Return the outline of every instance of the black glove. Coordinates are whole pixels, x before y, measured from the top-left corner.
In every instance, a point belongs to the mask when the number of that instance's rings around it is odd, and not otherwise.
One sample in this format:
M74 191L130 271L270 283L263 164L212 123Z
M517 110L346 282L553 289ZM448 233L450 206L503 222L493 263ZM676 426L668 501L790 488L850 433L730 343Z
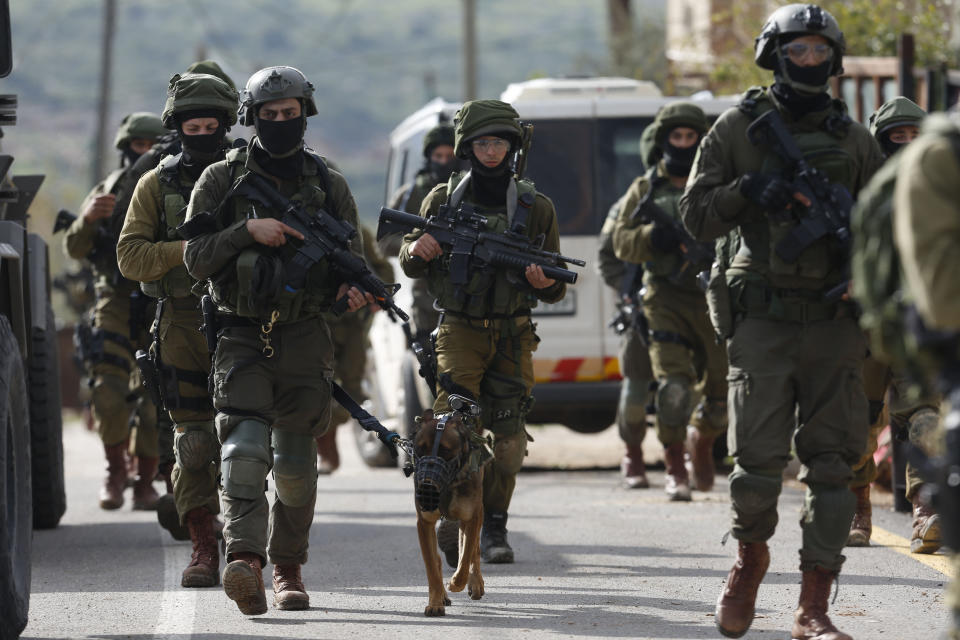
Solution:
M767 210L779 211L787 208L794 200L793 194L794 190L787 181L775 175L756 172L751 172L746 174L740 179L739 190L742 195Z
M663 225L654 225L650 235L650 241L652 246L657 250L664 253L668 253L673 251L680 245L681 239L675 230L671 227Z

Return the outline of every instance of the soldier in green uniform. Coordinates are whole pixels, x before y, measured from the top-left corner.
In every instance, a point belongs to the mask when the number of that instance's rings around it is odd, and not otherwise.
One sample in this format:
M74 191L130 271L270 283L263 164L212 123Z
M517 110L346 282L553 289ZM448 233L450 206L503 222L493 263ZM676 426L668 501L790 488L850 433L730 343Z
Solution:
M690 264L680 237L673 227L654 223L643 224L644 207L658 207L679 222L678 202L683 192L699 141L709 127L702 109L690 102L677 102L663 106L653 125L656 144L662 150L663 159L634 181L625 195L613 233L613 246L618 258L631 263L644 263L644 308L650 327L650 358L657 385L655 404L657 435L664 447L667 474L665 490L671 500L687 501L691 499L689 479L684 457L684 444L689 421L695 428L691 455L696 489L709 492L714 483L713 442L727 427L726 381L727 365L724 347L718 344L708 316L705 297L697 282L697 274L710 264ZM694 411L694 388L702 383L704 399Z
M425 134L423 144L424 167L417 173L413 182L401 186L392 197L388 207L414 214L420 214L422 202L428 193L439 184L445 184L458 164L454 151L454 127L447 123L440 123ZM427 283L425 279L414 279L411 291L413 302L411 313L415 329L421 341L438 325L439 313L433 306L434 299L427 290ZM401 238L399 234L392 234L381 239L380 244L386 255L395 255L399 252Z
M204 336L197 330L203 323L197 297L191 292L196 281L188 275L183 262L183 241L175 229L183 223L192 188L205 167L224 158L226 151L225 134L236 121L237 92L217 77L199 72L172 76L162 117L164 126L176 129L183 151L163 159L157 168L143 175L135 189L117 247L120 270L127 278L139 280L145 293L159 300L151 355L162 383L164 405L175 425L174 448L176 463L173 472L173 493L180 522L188 527L193 546L193 555L181 578L183 587L215 587L219 577L219 562L213 517L220 512L216 481L219 459L219 445L214 424L214 411L208 390L210 356Z
M626 447L626 453L621 462L621 482L623 487L629 489L650 487L646 476L642 445L646 431L647 408L650 403L650 385L653 375L647 344L648 337L640 328L631 323L623 326L618 357L622 380L617 412L618 432ZM597 268L605 283L615 292L619 308L627 298L634 305L641 305L638 295L642 285L643 272L640 265L628 264L616 257L613 245L613 229L626 196L622 196L611 206L600 233ZM645 166L655 166L661 154L655 144L654 126L648 126L641 135L640 152ZM644 311L633 309L634 317L621 319L628 322Z
M843 550L857 501L849 488L853 466L863 454L869 424L862 372L867 347L852 304L826 294L845 284L848 252L836 235L828 234L804 245L796 245L799 216L811 215L808 199L790 183L780 156L765 144L753 144L745 133L752 122L775 108L797 146L828 181L855 196L882 163L881 149L866 128L848 118L844 104L828 95L829 77L841 73L845 39L834 17L816 5L792 4L777 9L767 21L755 45L757 65L775 72L773 87L748 89L738 107L725 111L704 138L680 206L685 226L700 240L712 240L736 230L739 247L713 286L726 286L725 312L718 306L711 310L716 330L727 339L730 421L728 444L736 464L729 477L733 536L739 541L738 556L717 603L716 622L720 632L732 638L744 635L752 621L757 591L769 564L768 539L774 534L783 470L791 456L791 438L802 466L799 479L808 485L802 514L801 591L792 637L850 639L835 629L827 614L829 590L844 561Z
M254 126L256 135L246 147L229 151L225 159L206 168L193 189L186 216L184 261L191 277L208 281L208 289L220 312L217 319L219 331L212 376L216 428L222 448L221 489L227 564L222 575L223 589L245 615L258 615L268 610L261 571L268 558L273 564L274 606L280 609L305 609L310 601L301 577L301 565L305 563L316 498L317 466L316 437L328 429L334 349L323 316L337 299L347 296L349 311L355 311L372 299L335 276L325 258L308 269L302 289L284 285L283 266L292 258L289 244L303 240L302 234L277 219L283 212L256 200L249 190L256 182L253 173L276 185L276 190L311 213L321 208L356 228L358 210L345 180L319 157L303 149L307 117L317 114L312 85L298 69L282 66L262 69L251 76L241 96L239 123ZM264 493L264 482L272 466L275 498L271 511ZM354 240L352 250L362 257L359 241Z
M896 181L894 197L894 237L906 283L907 301L913 304L928 329L954 335L954 349L960 326L960 292L955 275L960 267L960 208L960 116L955 112L949 115L933 114L923 123L921 136L904 151L901 159L902 171ZM947 638L960 639L960 583L955 576L947 587L946 600L951 612L951 623ZM955 375L958 353L944 354ZM946 421L955 429L957 406L949 406L951 414ZM953 553L954 576L960 575L960 554ZM943 446L942 431L938 435L940 450ZM928 372L932 374L946 374L944 370ZM951 384L955 397L956 379ZM955 460L955 452L951 452L950 459Z
M890 386L889 417L894 429L910 431L912 422L915 429L929 424L931 416L935 425L939 399L931 398L916 402L908 402L905 391L907 385L900 374L896 381L888 363L878 352L883 345L873 345L864 365L864 384L870 410L870 428L866 451L861 459L853 468L854 478L850 485L857 499L857 505L846 546L868 546L872 531L872 507L870 499L870 486L877 476L877 469L873 459L879 433L888 423L884 409L887 392ZM892 207L894 180L898 164L895 154L919 134L919 126L926 114L920 107L905 97L897 97L882 105L869 119L869 128L883 150L886 163L860 194L852 217L867 216L883 207ZM923 480L912 466L907 464L908 498L918 502ZM858 273L854 265L853 287L856 298L864 279L877 277L872 273ZM857 245L877 242L872 238L854 238ZM932 538L938 532L926 530L921 537ZM868 317L864 324L870 342L869 326L872 320ZM929 543L917 544L917 549L930 547Z
M367 335L372 324L374 307L366 307L356 313L339 317L328 315L327 320L334 348L334 376L347 393L359 403L366 399L362 383L365 375L369 342ZM331 473L339 467L339 454L336 442L337 427L351 418L349 412L337 404L332 410L329 430L317 439L317 445L320 458L320 473ZM362 223L357 231L362 238L364 255L373 273L384 282L394 282L393 266L380 254L376 244L374 232Z
M100 508L113 509L121 508L128 475L126 457L128 446L137 458L138 477L134 485L133 509L153 509L158 496L152 486L158 470L157 408L138 392L139 378L135 371L134 352L138 347L145 346L149 300L140 293L136 282L124 278L117 268L115 244L126 211L120 205L137 184L129 172L132 164L166 132L159 117L151 113L137 112L124 117L114 144L122 153L121 165L91 190L81 206L81 214L65 233L64 250L71 258L89 260L94 270L96 300L93 313L93 328L82 354L90 370L92 381L91 399L93 419L104 446L107 463L107 476L100 493ZM131 415L135 403L137 411L135 436L131 445Z
M529 313L538 300L552 303L564 298L565 284L546 277L541 267L529 264L523 277L500 267L471 275L471 282L461 290L450 282L448 262L439 243L430 234L419 231L406 235L400 251L400 265L410 278L427 278L429 291L442 311L436 339L437 372L441 387L433 410L446 411L450 389L462 390L480 401L482 426L494 434L494 460L484 471L483 494L484 520L480 546L484 562L511 563L515 557L507 539L506 525L509 506L526 450L525 416L531 404L531 392L534 382L532 355L539 340ZM464 103L455 118L455 154L470 161L470 171L453 175L448 184L435 187L425 199L419 215L434 216L441 205L469 204L488 219L488 231L498 233L511 227L533 238L543 234L545 251L559 252L559 229L553 204L528 181L515 179L512 162L523 134L517 113L509 104L495 100L480 100Z

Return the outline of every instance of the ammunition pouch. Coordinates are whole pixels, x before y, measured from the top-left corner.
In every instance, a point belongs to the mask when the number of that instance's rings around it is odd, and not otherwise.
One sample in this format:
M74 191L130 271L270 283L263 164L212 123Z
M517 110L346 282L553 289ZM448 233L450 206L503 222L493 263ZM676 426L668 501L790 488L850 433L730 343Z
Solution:
M244 317L251 317L263 320L269 319L273 311L277 311L279 315L277 322L283 322L293 320L299 317L305 294L303 289L295 291L284 285L284 267L279 255L266 253L259 249L247 249L240 254L236 262L236 271L237 293L236 306L237 314Z
M529 393L521 379L488 370L480 383L480 416L484 427L498 436L507 436L525 432L525 418L534 404L534 398Z
M194 282L193 278L189 275L184 265L178 265L166 273L161 279L149 282L141 282L141 289L144 294L153 298L163 298L167 297L180 298L190 296Z

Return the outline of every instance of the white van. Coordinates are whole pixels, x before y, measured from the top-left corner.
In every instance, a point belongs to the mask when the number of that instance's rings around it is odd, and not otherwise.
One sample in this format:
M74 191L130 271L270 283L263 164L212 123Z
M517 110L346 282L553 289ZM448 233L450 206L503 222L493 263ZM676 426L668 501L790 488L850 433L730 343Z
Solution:
M621 377L617 360L618 338L607 326L614 309L614 296L597 272L598 236L610 206L645 169L639 153L640 135L662 105L678 98L664 97L653 83L623 78L544 78L509 85L500 98L514 106L523 121L534 125L533 140L525 175L555 204L560 228L560 253L588 261L576 284L568 287L565 299L554 305L539 304L532 312L541 341L534 357L536 402L527 420L532 423L560 423L580 432L599 432L614 422ZM408 351L401 329L379 313L371 332L372 349L369 375L370 409L388 427L406 434L413 417L432 404L432 397L418 378L416 361ZM384 201L402 185L411 181L422 164L421 146L424 134L442 119L450 122L460 105L435 99L404 120L390 135L391 148ZM736 102L734 98L694 97L711 120ZM386 462L379 442L360 434L359 440L364 458L373 464ZM409 287L397 266L403 286L397 300L402 307L409 307Z

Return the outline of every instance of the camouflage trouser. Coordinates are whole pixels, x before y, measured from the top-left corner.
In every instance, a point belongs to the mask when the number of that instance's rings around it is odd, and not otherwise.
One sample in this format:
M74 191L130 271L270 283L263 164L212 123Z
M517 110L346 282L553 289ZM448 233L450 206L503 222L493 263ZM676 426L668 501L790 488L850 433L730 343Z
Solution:
M649 352L637 331L629 329L621 337L619 357L620 370L623 377L618 405L617 418L618 431L625 444L629 446L641 446L646 432L646 410L650 400L650 384L653 379L653 374Z
M656 425L658 438L665 447L685 441L688 422L707 437L720 436L727 429L727 410L725 401L727 393L727 360L724 347L718 344L707 313L706 302L701 292L684 292L660 291L653 295L650 291L644 301L644 310L650 326L650 360L658 385L656 403L657 410ZM703 403L694 413L696 385L702 383Z
M534 380L532 356L538 341L533 325L528 317L500 320L468 320L447 314L439 326L436 347L438 379L446 376L479 400L481 408L481 424L494 435L494 459L484 470L483 508L488 512L507 512L516 484L516 479L526 454L527 440L525 417ZM448 411L448 390L441 388L433 408L435 412Z
M182 299L167 298L163 303L163 314L156 329L160 360L165 366L175 368L178 379L177 386L181 407L171 409L168 414L174 423L174 436L172 445L176 459L172 476L176 506L182 522L188 512L199 507L204 507L213 514L220 513L216 480L219 469L220 451L214 424L214 411L206 382L210 369L210 358L205 337L198 329L203 323L197 300L191 297Z
M335 357L334 362L334 377L345 391L359 404L367 399L363 389L363 382L367 360L368 332L373 318L362 310L360 312L348 314L329 323ZM337 403L334 403L331 413L330 428L334 428L350 419L350 413Z
M862 366L866 351L865 338L852 316L804 324L749 317L740 322L728 344L730 364L729 382L730 426L727 445L737 464L730 476L733 536L747 542L765 541L773 535L777 522L777 504L782 482L782 472L790 457L791 437L802 465L799 479L808 485L801 517L803 544L800 553L802 568L822 567L838 571L843 561L842 550L846 541L855 508L855 496L849 489L853 464L861 458L867 435L867 402L863 390Z
M93 330L100 354L94 356L91 368L92 379L91 404L93 419L104 445L114 445L131 439L131 451L136 455L146 457L158 457L157 408L143 392L134 359L135 349L147 347L146 323L135 335L131 335L130 316L131 303L128 296L101 295L97 300L94 310ZM132 423L137 428L131 433Z
M877 479L877 469L873 456L878 446L877 438L887 423L890 413L884 405L887 390L892 379L891 371L888 366L882 363L869 354L865 360L863 369L864 391L868 402L870 427L868 434L866 451L861 458L853 467L854 477L850 484L851 488L858 488L868 485Z
M293 443L302 450L292 452L313 467L303 474L297 487L280 486L274 473L275 500L271 511L264 493L252 498L232 496L222 489L221 498L225 523L224 534L228 558L238 552L253 552L275 564L302 564L306 562L310 527L313 520L316 497L316 437L326 432L330 418L333 349L328 328L321 318L313 318L274 327L268 337L275 353L265 358L260 326L229 327L222 331L214 358L214 405L217 409L216 424L220 442L224 444L238 425L252 420L272 429L275 458L281 455L275 444L279 441ZM298 493L298 501L284 499L288 490ZM267 468L265 464L260 484L266 479Z

